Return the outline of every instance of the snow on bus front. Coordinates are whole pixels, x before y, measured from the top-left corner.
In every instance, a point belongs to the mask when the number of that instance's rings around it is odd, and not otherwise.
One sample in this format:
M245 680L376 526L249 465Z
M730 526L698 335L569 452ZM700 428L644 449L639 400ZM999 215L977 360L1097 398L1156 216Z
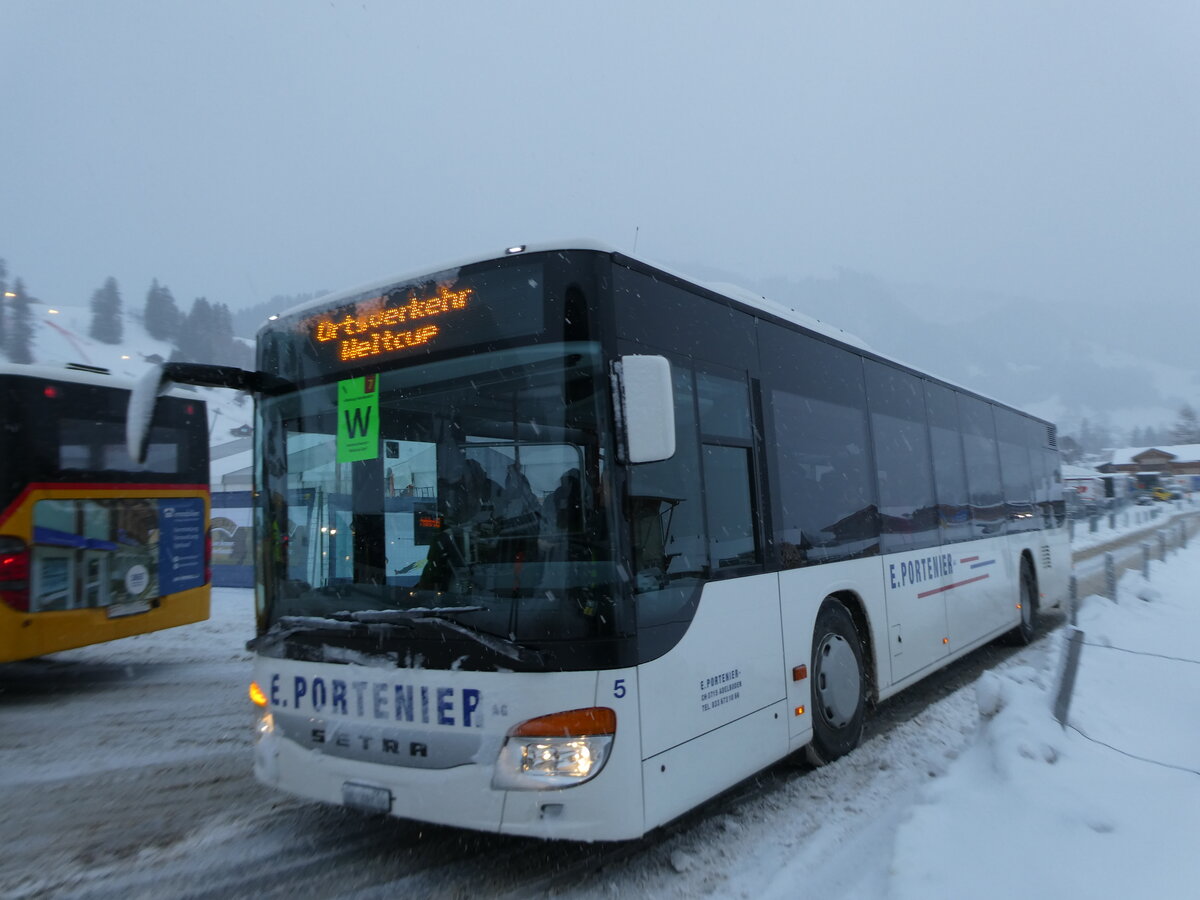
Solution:
M361 611L336 617L285 617L254 644L258 653L251 695L260 706L254 768L259 781L301 796L371 812L454 826L540 836L590 840L632 837L642 833L642 809L613 801L626 795L603 782L640 778L635 716L623 721L622 742L616 742L616 712L596 705L596 672L546 672L538 651L475 631L452 619L461 609ZM438 634L438 643L457 644L465 664L473 647L496 662L484 672L477 663L430 668L420 653L375 653L348 647L347 636L372 632L376 635L401 630L412 641Z

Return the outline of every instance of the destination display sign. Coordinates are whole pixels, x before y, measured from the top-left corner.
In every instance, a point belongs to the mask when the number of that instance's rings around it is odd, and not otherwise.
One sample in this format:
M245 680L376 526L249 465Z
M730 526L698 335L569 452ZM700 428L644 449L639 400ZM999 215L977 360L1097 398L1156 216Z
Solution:
M339 360L350 361L397 352L425 344L437 337L448 323L439 321L449 314L466 310L475 289L468 287L456 291L440 285L435 296L424 298L415 296L397 305L389 305L390 296L386 295L369 299L358 305L357 315L348 313L340 320L318 318L312 326L315 340L322 343L337 342Z
M485 344L491 341L537 333L543 329L544 287L541 264L507 265L463 276L455 272L440 273L416 283L399 284L300 321L299 331L324 364L350 367L370 360L397 357L419 350L432 351Z

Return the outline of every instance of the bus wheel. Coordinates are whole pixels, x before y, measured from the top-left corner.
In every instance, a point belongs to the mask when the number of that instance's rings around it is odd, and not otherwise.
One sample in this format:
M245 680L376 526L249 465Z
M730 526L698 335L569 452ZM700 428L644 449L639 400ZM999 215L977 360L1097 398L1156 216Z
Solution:
M813 740L805 749L805 758L814 766L824 765L846 754L858 745L863 730L866 691L862 644L852 618L844 605L834 598L826 598L819 611L814 630L812 661L812 691Z
M1020 622L1007 636L1009 643L1022 646L1030 644L1036 635L1038 620L1037 590L1034 575L1029 562L1023 559L1021 565L1018 600L1020 611Z

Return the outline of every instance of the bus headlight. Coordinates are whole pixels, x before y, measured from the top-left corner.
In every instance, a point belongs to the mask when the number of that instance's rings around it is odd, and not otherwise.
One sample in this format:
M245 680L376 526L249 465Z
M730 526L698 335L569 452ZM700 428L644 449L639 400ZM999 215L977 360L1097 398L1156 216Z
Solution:
M279 779L279 738L276 732L273 715L269 711L260 710L255 724L253 752L255 775L262 781L269 784L277 783Z
M526 790L561 788L581 784L594 777L601 771L609 756L616 729L616 718L614 710L598 707L557 713L528 720L510 729L500 752L492 782L494 788Z

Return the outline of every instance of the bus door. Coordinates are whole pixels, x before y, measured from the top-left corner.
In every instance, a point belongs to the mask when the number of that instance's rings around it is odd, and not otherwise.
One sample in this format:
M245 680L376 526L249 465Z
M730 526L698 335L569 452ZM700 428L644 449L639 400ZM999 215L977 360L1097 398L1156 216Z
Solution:
M938 506L924 385L920 377L883 363L867 359L864 364L879 497L880 536L893 683L898 682L943 658L948 652L946 594L949 557L941 543Z

